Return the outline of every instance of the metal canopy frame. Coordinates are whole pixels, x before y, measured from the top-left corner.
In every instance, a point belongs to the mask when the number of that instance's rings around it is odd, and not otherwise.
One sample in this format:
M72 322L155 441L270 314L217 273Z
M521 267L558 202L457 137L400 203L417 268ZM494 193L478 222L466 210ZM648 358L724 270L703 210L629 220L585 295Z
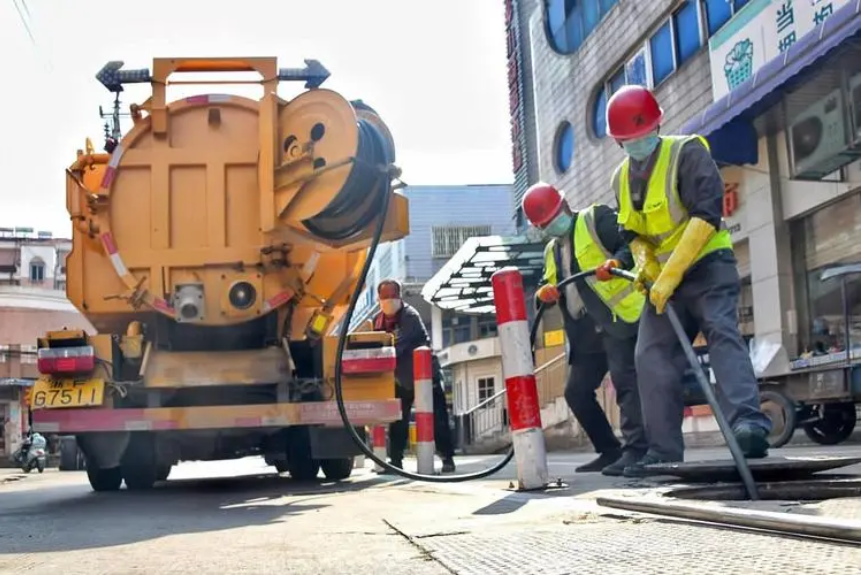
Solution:
M422 298L429 303L442 309L455 311L467 314L483 314L495 312L491 282L492 273L506 267L515 267L523 274L525 286L536 285L543 272L544 240L530 236L497 236L475 237L468 239L443 267L422 288Z

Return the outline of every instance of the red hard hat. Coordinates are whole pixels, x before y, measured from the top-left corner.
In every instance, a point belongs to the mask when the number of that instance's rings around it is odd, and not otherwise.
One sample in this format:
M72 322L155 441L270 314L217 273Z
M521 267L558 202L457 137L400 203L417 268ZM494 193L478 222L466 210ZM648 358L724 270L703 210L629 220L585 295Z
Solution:
M607 118L608 136L618 140L626 140L639 138L655 130L661 122L663 111L652 92L644 87L636 85L625 85L613 94L607 105Z
M524 212L528 220L536 227L543 227L551 222L555 217L559 215L562 209L564 200L562 194L554 187L546 183L540 182L531 186L526 192L523 198L522 204Z

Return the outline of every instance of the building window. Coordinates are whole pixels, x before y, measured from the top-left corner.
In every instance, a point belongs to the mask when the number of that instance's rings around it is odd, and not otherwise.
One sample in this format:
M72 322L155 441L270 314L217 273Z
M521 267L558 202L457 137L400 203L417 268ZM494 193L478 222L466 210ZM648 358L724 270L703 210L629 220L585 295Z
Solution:
M609 83L609 94L612 95L613 94L626 84L626 78L625 69L626 68L622 67L610 78Z
M483 316L479 318L478 324L479 338L483 338L496 337L498 334L498 325L494 316L490 315L491 316Z
M450 226L432 227L432 256L435 258L448 258L454 255L459 249L469 238L487 236L491 234L491 225L474 225L472 226Z
M655 85L659 85L664 80L675 70L676 64L674 50L673 33L673 29L671 20L667 20L650 39L649 42L652 60L652 74Z
M20 345L21 357L21 364L37 364L37 357L38 349L36 345Z
M686 0L672 16L673 28L676 32L675 37L675 46L678 65L685 63L698 52L702 45L699 9L699 3L695 0Z
M494 396L495 392L495 377L489 376L491 377L482 377L477 379L478 399L479 404L484 402Z
M586 39L596 28L606 14L617 4L619 0L544 0L545 12L546 30L551 47L557 52L564 54L571 54L577 51Z
M30 271L29 278L32 283L42 283L45 279L45 263L40 259L33 259L30 263Z
M596 137L601 138L605 137L607 128L606 123L607 92L605 87L601 86L595 99L593 110L593 131Z
M727 22L744 6L750 1L748 0L703 0L705 11L705 16L709 37L713 35Z
M558 130L554 145L554 149L555 167L558 172L563 173L567 172L572 165L574 152L574 140L575 136L573 127L569 122L565 121L560 126Z

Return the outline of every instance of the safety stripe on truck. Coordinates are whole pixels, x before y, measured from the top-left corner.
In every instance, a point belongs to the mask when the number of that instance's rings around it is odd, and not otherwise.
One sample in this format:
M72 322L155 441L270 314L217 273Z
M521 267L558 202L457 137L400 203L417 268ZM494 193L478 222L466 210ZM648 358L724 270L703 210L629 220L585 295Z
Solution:
M81 409L46 409L33 412L33 426L36 431L53 433L189 430L239 428L281 427L303 425L342 426L342 421L335 401L320 402L206 407L124 409L91 408ZM391 423L401 418L401 406L398 398L380 401L344 401L350 422L359 426Z
M396 366L396 352L394 346L385 346L385 347L370 349L348 349L343 352L342 361L342 372L345 374L356 374L377 373L394 371Z
M284 291L267 300L264 305L264 311L268 312L269 311L276 308L289 301L293 297L294 293L291 291Z

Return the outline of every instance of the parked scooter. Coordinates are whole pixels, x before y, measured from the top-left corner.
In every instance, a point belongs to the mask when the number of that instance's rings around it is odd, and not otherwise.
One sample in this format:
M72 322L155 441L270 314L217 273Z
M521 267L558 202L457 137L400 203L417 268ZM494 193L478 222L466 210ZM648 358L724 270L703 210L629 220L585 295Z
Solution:
M20 447L13 454L11 460L17 466L21 467L24 473L29 473L33 468L37 469L39 473L43 473L45 469L47 460L46 451L47 442L45 438L38 433L31 430Z

